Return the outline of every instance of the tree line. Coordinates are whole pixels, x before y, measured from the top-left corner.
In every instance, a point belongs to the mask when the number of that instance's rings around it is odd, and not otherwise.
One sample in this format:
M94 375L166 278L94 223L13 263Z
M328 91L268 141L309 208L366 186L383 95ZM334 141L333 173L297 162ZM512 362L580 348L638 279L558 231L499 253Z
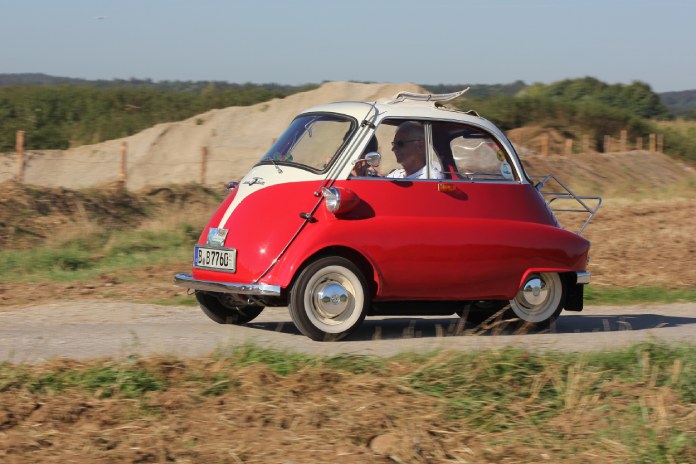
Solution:
M456 105L463 110L474 109L478 113L490 120L504 131L529 125L534 125L557 130L571 137L580 133L588 135L597 151L603 150L603 135L618 134L622 129L627 129L629 138L646 137L651 133L663 132L665 136L665 151L696 162L696 129L658 128L655 121L673 119L673 115L657 94L647 84L637 81L630 84L607 84L591 77L564 80L550 84L537 84L526 87L513 95L501 93L459 101Z

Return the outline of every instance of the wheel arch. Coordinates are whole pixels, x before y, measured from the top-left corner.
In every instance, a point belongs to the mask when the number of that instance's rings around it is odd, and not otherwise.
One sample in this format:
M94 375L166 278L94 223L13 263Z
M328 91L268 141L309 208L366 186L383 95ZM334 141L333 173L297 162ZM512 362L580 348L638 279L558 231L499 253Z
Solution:
M349 247L337 245L333 245L321 249L308 256L296 270L287 288L292 288L303 270L312 263L322 258L332 256L339 256L349 260L358 268L365 278L369 287L371 300L377 295L380 287L381 277L376 265L364 255L358 251Z
M576 278L577 276L576 271L565 268L530 268L525 271L522 275L518 283L517 290L519 290L523 286L529 275L537 273L557 273L561 279L563 285L567 287L576 283Z

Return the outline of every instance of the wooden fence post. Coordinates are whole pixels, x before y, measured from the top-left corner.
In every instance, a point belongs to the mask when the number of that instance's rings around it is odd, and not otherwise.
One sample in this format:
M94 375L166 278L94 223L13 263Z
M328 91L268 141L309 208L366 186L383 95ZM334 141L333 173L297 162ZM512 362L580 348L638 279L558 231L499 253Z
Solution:
M620 131L620 151L623 152L627 151L627 131L628 130L624 129Z
M542 135L541 144L541 155L544 156L548 156L549 150L549 135L550 134L546 133Z
M664 138L663 134L658 134L657 137L657 152L662 153L663 153L664 145Z
M656 138L654 133L650 133L652 134L649 134L649 151L654 152L656 151Z
M564 150L566 155L572 155L573 141L571 138L566 138L565 141L565 145Z
M641 151L643 150L643 138L641 137L637 137L636 140L636 150Z
M200 183L201 185L205 185L206 181L207 161L208 155L208 150L207 146L203 146L201 149L201 155L200 178Z
M127 155L128 149L127 142L123 141L120 147L120 166L118 178L118 182L121 184L121 188L125 190L126 185L127 181Z
M24 181L25 165L24 142L24 131L18 130L16 133L16 149L18 157L17 160L17 169L16 180L21 183L25 182Z
M611 136L605 134L604 139L603 152L606 153L608 153L612 151L611 142Z

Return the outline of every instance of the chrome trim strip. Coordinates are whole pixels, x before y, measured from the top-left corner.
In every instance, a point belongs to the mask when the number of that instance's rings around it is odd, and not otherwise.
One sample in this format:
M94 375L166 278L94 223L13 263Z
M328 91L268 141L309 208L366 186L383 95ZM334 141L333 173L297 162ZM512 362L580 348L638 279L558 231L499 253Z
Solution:
M214 292L225 293L253 295L268 296L280 296L281 292L280 286L261 284L250 284L223 282L207 281L194 279L191 274L180 273L175 275L174 280L175 285L190 289Z
M586 271L577 271L576 273L577 277L576 279L576 283L579 284L585 285L590 284L590 272Z

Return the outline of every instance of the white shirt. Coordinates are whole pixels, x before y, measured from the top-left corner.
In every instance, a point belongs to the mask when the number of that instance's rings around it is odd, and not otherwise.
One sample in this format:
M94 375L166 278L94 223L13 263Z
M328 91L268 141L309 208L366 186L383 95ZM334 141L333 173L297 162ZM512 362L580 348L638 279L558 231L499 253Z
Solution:
M406 175L405 169L396 169L392 171L384 177L391 178L397 178L420 179L427 179L424 165L424 167L410 175ZM442 173L435 166L431 166L430 172L431 174L430 179L442 179L443 177Z

